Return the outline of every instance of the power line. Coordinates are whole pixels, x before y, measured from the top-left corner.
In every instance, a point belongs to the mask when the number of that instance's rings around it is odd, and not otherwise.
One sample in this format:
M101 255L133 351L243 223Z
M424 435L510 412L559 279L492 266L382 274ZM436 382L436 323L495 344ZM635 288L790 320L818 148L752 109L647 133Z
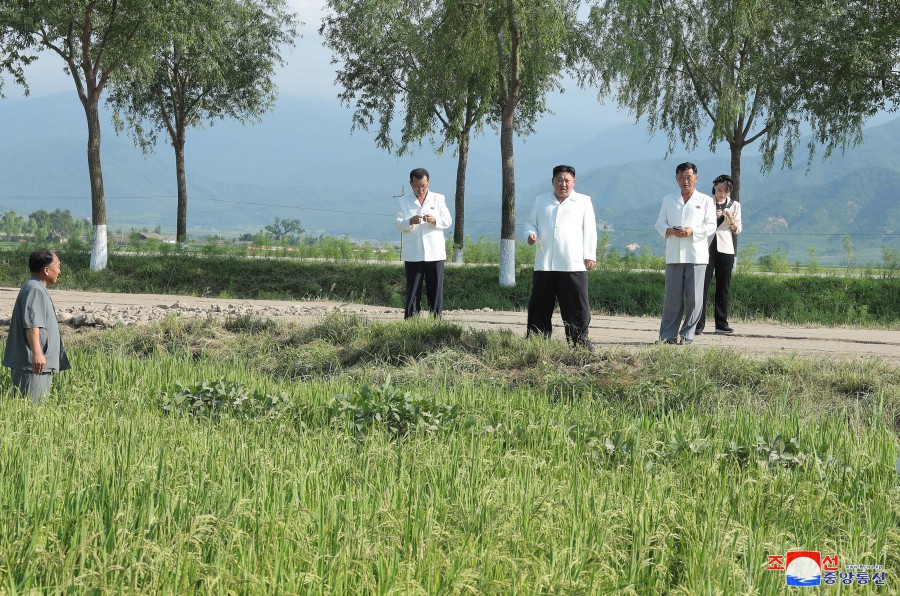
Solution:
M18 195L12 195L10 196L0 196L0 200L69 200L90 201L92 198L85 196L40 196ZM170 195L149 195L147 196L105 196L106 199L157 199L178 198Z

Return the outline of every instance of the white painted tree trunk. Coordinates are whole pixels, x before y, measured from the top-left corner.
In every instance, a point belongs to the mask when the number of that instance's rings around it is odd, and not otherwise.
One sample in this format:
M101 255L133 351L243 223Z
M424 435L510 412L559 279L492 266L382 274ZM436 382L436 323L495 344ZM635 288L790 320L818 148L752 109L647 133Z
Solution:
M90 261L90 271L101 271L106 268L108 255L107 248L107 225L95 225L93 228L93 243Z
M456 264L464 264L464 256L463 249L459 248L453 248L453 257L452 262Z
M511 287L515 286L515 239L502 239L500 243L500 287Z

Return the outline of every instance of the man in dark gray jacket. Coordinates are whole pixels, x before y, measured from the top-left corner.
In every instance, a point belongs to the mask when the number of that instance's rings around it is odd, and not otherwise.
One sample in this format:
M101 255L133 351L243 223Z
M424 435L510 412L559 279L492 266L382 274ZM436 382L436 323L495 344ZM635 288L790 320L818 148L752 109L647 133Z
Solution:
M61 271L61 265L58 256L49 249L39 249L30 254L29 265L32 276L20 289L12 314L3 365L11 369L13 384L23 396L28 397L35 403L39 403L49 393L53 374L70 368L60 335L55 308L48 292L48 287L56 283Z

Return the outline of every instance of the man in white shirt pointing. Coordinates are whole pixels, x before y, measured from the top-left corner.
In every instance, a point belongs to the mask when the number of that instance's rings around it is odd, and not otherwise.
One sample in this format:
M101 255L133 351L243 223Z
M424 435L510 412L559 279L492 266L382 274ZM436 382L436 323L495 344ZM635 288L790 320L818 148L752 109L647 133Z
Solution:
M597 245L597 230L594 210L590 196L574 192L575 170L573 166L561 165L554 168L551 181L554 192L537 197L526 224L526 239L529 245L536 245L532 290L528 309L527 334L539 333L549 338L552 331L552 314L557 300L564 325L567 341L573 345L591 347L587 337L591 314L588 298L588 272L595 266Z

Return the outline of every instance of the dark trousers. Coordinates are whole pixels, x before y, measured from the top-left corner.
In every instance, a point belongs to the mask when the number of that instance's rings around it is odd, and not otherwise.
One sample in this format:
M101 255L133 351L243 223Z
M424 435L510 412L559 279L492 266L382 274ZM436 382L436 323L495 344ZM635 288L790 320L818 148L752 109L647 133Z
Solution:
M589 324L592 317L588 300L588 273L584 271L569 272L551 271L534 271L532 288L528 307L527 334L539 333L549 338L552 332L552 316L555 305L558 300L562 320L564 324L567 341L575 345L587 343Z
M429 307L435 317L441 316L443 305L444 260L440 261L432 261L404 262L406 278L406 290L404 318L410 318L417 315L421 309L422 290L424 285Z
M718 252L716 239L713 239L709 249L709 263L706 270L704 282L702 314L697 327L698 331L704 329L709 290L713 275L715 275L716 285L714 303L714 319L716 328L728 327L729 297L730 283L736 255Z

